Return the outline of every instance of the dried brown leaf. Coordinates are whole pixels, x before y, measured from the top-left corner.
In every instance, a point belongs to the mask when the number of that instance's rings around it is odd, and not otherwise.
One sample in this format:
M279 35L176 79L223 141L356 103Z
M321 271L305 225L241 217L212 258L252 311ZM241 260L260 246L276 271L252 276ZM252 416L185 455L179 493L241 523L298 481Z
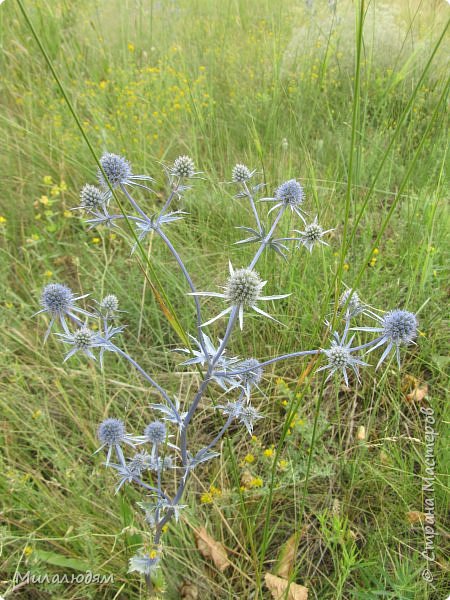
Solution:
M222 572L231 564L229 560L224 546L209 535L204 527L201 527L196 533L196 540L197 548L204 557L213 561L218 570Z
M405 514L409 523L414 524L419 522L423 522L425 518L425 513L418 511L410 511Z
M294 533L286 542L282 547L280 552L278 565L275 571L276 575L283 578L289 578L293 568L295 560L296 552L298 541Z
M285 578L278 577L269 573L266 573L265 578L265 582L274 600L284 600L285 596L285 592L289 582ZM290 583L287 600L307 600L308 596L308 589L301 585L294 583Z
M198 600L199 596L199 591L197 587L194 583L185 581L182 585L180 589L180 596L181 600Z
M422 402L428 395L428 383L423 383L421 384L417 383L416 387L410 393L406 395L406 399L410 402Z

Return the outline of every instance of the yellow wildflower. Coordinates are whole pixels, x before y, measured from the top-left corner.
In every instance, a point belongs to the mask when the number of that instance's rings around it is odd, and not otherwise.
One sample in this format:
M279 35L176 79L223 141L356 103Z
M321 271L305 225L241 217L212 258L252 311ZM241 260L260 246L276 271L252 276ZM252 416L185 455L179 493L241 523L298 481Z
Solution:
M44 275L47 279L48 278L52 277L53 273L52 271L48 270L47 269L44 273Z
M93 237L95 238L91 238L93 239L91 240L93 244L99 244L101 241L102 240L98 237Z
M43 183L46 185L52 185L53 181L51 176L49 175L47 175L43 177Z
M39 200L39 202L45 206L47 206L48 205L50 201L47 195L42 195Z
M32 413L32 418L34 419L38 419L42 414L42 412L39 408Z
M129 42L127 48L128 46L128 50L132 53L135 51L135 47L133 43Z
M274 452L274 449L272 448L266 448L263 453L265 457L269 458L273 456Z
M24 549L24 554L27 558L28 557L32 554L33 550L33 548L31 546L27 545Z
M250 464L253 464L251 463L255 462L255 456L252 454L250 453L245 456L244 461Z
M262 478L258 477L254 477L250 482L250 487L259 488L260 488L263 486L263 482Z
M200 498L200 502L203 504L208 504L213 502L213 497L211 493L210 492L206 492L202 494Z

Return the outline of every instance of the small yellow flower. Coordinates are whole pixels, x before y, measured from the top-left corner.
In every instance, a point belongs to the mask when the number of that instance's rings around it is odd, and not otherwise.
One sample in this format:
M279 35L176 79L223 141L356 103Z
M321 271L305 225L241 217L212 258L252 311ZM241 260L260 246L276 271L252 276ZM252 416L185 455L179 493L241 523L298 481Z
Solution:
M46 185L52 185L53 183L52 177L49 175L47 175L43 177L43 183Z
M278 468L283 471L287 469L288 465L288 461L281 459L278 463Z
M273 456L274 452L274 449L272 448L266 448L263 453L265 457L269 458Z
M135 51L135 47L133 43L129 42L127 47L128 47L129 52L133 53Z
M202 494L200 498L200 502L203 504L209 504L213 502L213 498L211 493L210 492L206 492Z
M33 419L37 419L42 416L42 412L39 408L32 413L32 417Z
M32 554L33 550L33 548L31 546L27 545L24 549L24 554L27 558L28 557Z
M216 496L220 496L222 495L222 491L220 489L213 485L210 485L209 491L213 497Z
M151 550L148 555L150 559L155 559L157 556L157 551L155 550Z
M263 486L263 482L262 478L258 477L254 477L250 482L250 487L259 488L260 488Z
M105 80L101 80L103 81L100 81L99 85L100 89L105 89L107 85L107 81Z
M31 236L31 240L34 241L38 241L40 238L41 237L37 234L32 234Z
M2 225L7 222L7 220L4 216L0 216L0 225Z
M9 302L8 302L7 301L5 305L7 309L9 309L13 308L13 303Z
M258 441L258 437L256 435L252 435L251 440L253 443L257 443Z
M205 71L206 69L206 67L204 66L200 66L199 69L201 71Z
M55 185L51 188L50 192L51 196L55 197L59 195L60 194L60 190L59 186Z
M378 248L374 248L372 253L374 254L372 255L376 255L375 256L379 254L379 250Z
M343 268L346 272L347 271L350 269L350 265L348 263L344 263Z
M39 199L39 201L42 205L46 206L48 205L50 201L47 195L42 195Z
M99 244L101 242L101 238L97 237L93 237L95 238L91 238L93 239L91 240L93 244Z
M63 180L61 180L60 185L59 187L60 191L66 191L67 189L67 185L65 181Z
M112 233L109 235L109 239L112 241L116 239L117 237L118 236L114 233Z
M288 405L288 401L286 400L282 400L281 404L284 406L287 406Z
M63 214L64 218L73 218L73 216L74 216L72 212L68 210L64 210Z
M251 464L255 462L255 456L252 454L250 453L246 455L244 459L245 462Z
M165 524L162 528L162 532L164 533L167 532L169 526L167 525L169 524Z
M47 269L44 273L44 275L47 279L48 278L52 277L53 273L52 271L48 270Z

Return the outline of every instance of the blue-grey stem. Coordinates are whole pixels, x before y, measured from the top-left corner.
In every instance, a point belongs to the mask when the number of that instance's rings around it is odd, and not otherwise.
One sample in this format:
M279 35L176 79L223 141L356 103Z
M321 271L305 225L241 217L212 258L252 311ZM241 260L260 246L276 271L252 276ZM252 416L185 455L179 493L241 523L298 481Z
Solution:
M287 206L283 205L277 215L267 235L264 239L254 257L249 266L249 269L253 269L267 245L268 245L277 226Z
M292 358L310 355L314 355L322 353L322 349L313 350L303 351L296 352L279 356L264 362L259 363L258 368L262 368L273 363L283 360L291 359ZM222 376L232 376L244 374L250 371L254 370L254 367L248 367L250 368L240 370L221 372L216 372L215 375L219 377Z
M175 414L179 417L179 414L175 406L170 398L168 394L156 381L152 379L144 369L132 358L125 352L111 342L108 342L108 344L112 350L130 362L141 374L145 378L163 397L170 406Z
M252 209L254 214L258 229L260 233L262 232L262 228L258 213L256 207L253 196L248 187L246 182L243 182L243 185L248 198L249 198Z
M155 230L164 242L174 257L178 264L192 292L195 294L197 290L181 258L169 239L158 225ZM198 340L205 357L208 357L203 337L203 333L201 327L202 319L200 303L198 296L193 296L196 308L197 318L197 328Z
M231 312L224 337L215 355L212 359L204 379L193 401L183 422L183 426L181 430L181 448L183 464L186 468L187 464L187 427L209 383L215 365L220 358L224 351L228 342L238 315L238 307L234 306Z
M178 178L172 190L160 212L157 219L161 218L166 211L169 207L178 190L178 189L180 182L180 178Z
M132 197L126 188L124 184L120 184L120 186L123 192L126 196L129 201L134 208L142 217L146 223L151 223L151 220L139 206L137 203Z

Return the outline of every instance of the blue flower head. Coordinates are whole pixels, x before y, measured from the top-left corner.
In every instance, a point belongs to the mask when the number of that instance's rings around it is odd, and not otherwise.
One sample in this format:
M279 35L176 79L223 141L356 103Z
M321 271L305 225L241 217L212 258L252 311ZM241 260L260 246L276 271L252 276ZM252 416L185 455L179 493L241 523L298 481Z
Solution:
M296 179L291 179L281 184L277 189L275 193L275 198L279 201L291 207L291 208L300 206L304 200L304 193L303 188L300 183L295 180Z
M44 342L46 341L54 323L58 320L63 328L66 334L71 335L66 321L67 316L72 321L78 325L82 325L82 322L75 313L80 313L89 317L93 315L92 314L76 306L76 301L86 297L87 295L78 296L76 297L68 286L57 283L52 283L45 286L42 292L40 303L43 308L35 314L46 313L50 314L50 323L44 338Z
M145 438L151 443L155 445L159 445L164 443L166 438L167 431L166 426L163 421L156 420L145 427L144 434Z
M111 153L104 153L100 160L100 163L105 174L105 176L99 168L98 173L98 179L103 188L109 189L108 181L112 188L116 188L121 184L126 184L132 175L131 165L126 159L118 155Z

